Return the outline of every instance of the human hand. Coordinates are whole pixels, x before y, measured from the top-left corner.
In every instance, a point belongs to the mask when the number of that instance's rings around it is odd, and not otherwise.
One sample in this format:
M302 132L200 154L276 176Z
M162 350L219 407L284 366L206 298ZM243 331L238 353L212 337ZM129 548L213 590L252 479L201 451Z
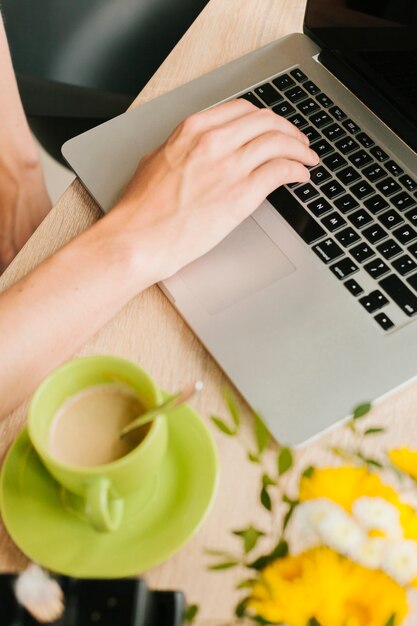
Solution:
M266 109L259 109L241 98L193 115L179 125L165 143L142 159L134 176L109 218L116 222L118 217L126 230L133 246L147 251L153 265L154 279L158 281L168 277L215 246L258 207L269 193L283 184L308 181L310 177L307 167L317 165L320 159L309 147L307 138L291 123Z
M51 207L51 202L47 192L40 162L38 158L25 159L21 154L14 156L9 152L4 151L9 153L0 155L0 274L16 255L49 211Z

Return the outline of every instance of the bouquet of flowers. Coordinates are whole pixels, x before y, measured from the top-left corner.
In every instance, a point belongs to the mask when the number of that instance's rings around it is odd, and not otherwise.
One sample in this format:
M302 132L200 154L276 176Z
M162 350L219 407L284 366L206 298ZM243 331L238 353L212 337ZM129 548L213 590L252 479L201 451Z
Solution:
M216 571L240 566L243 575L238 588L242 590L242 598L235 610L236 619L258 625L277 624L288 626L401 626L409 611L409 595L417 586L417 512L409 498L402 497L405 484L409 493L413 491L417 477L417 452L406 448L383 450L377 459L366 454L366 441L383 433L385 429L368 423L372 405L367 403L357 407L346 427L351 433L349 447L333 446L324 452L325 465L301 467L294 462L296 455L290 448L272 445L268 432L259 416L254 417L254 443L248 451L248 459L260 467L259 500L271 516L271 532L251 526L233 532L241 540L239 552L208 550L214 562L208 567ZM240 415L231 393L225 392L230 415L228 420L212 417L213 422L227 436L237 436L240 430ZM190 616L196 615L197 607L190 607Z

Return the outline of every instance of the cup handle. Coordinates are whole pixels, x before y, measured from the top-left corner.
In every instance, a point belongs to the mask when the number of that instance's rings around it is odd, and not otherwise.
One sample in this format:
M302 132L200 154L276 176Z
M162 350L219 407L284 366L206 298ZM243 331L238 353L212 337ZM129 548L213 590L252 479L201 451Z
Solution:
M113 497L111 493L111 485L109 480L105 478L97 478L89 483L86 493L86 512L92 526L99 532L110 532L118 529L122 521L124 504L123 499Z

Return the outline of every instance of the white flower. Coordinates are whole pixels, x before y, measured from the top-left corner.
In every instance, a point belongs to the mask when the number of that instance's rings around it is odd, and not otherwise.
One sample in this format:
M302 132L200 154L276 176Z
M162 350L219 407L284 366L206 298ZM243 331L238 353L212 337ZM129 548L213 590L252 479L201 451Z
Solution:
M41 622L51 622L56 620L62 615L64 610L63 597L63 592L56 581L50 578L48 574L35 564L31 564L25 571L18 576L15 585L15 594L18 601L21 604L29 611L34 618Z
M366 537L366 533L352 517L341 507L335 505L329 513L319 521L316 528L324 544L343 555L349 555L358 552Z
M411 582L417 575L417 542L403 539L398 541L387 542L386 548L384 552L381 566L384 571L392 578L400 584L404 585Z
M360 525L368 530L377 530L382 531L389 538L401 539L403 536L403 531L401 526L399 513L398 509L381 497L361 497L356 500L353 505L352 510L353 515Z
M384 551L388 542L386 539L375 537L371 538L367 536L364 541L353 549L349 554L349 556L352 560L361 565L370 569L380 569L382 563Z
M322 499L318 499L305 502L297 506L294 511L291 522L295 537L297 538L297 552L301 552L316 547L322 543L316 529L316 520L327 514L329 501Z

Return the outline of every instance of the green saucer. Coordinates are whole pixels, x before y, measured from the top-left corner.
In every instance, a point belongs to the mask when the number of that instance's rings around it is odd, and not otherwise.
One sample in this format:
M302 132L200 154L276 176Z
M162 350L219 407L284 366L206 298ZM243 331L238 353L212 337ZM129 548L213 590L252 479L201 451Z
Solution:
M26 428L18 437L10 449L3 464L0 487L0 505L4 524L13 541L32 560L52 571L75 577L92 578L115 578L139 574L164 561L180 549L193 535L202 523L214 498L218 475L218 460L214 440L200 417L189 407L184 405L171 413L168 419L169 429L169 445L167 453L155 479L150 495L145 504L136 502L134 494L125 501L125 515L121 527L116 532L103 534L94 531L77 512L75 498L71 496L48 474L30 443Z

